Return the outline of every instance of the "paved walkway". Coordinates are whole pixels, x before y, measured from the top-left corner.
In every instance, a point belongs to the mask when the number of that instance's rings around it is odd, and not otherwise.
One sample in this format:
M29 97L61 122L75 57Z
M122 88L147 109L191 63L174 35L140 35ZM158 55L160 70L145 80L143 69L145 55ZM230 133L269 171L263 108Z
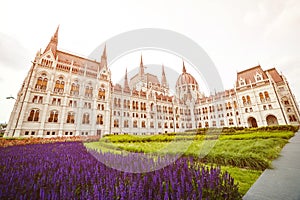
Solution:
M289 140L290 143L286 144L282 150L279 158L272 162L273 169L266 169L261 175L258 179L249 190L243 198L245 200L300 200L300 131L295 134L295 136Z

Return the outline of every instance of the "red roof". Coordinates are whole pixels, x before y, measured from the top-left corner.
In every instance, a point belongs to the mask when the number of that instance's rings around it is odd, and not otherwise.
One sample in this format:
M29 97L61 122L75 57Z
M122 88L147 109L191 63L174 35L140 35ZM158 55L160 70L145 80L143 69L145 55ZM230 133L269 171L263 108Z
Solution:
M253 67L237 73L237 80L236 84L238 88L240 85L240 81L241 79L245 80L246 85L247 84L251 83L255 83L256 81L255 77L257 74L261 74L264 81L265 80L268 78L266 74L262 69L260 65Z
M275 83L282 82L283 82L283 78L282 77L275 68L272 68L265 71L268 72L271 77Z

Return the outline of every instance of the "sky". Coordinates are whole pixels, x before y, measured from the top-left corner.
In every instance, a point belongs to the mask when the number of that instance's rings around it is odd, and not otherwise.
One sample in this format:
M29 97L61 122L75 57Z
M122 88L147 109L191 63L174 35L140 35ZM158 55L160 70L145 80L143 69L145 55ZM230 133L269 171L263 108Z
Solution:
M50 1L34 0L19 1L15 0L0 0L0 122L8 122L14 103L14 99L5 99L9 96L16 97L18 92L35 56L36 52L40 49L44 50L55 30L60 25L58 48L74 52L79 55L87 56L99 45L115 35L128 31L141 28L159 28L171 30L187 36L201 46L213 61L221 76L225 88L233 88L237 72L260 64L265 69L275 67L286 76L298 102L300 101L300 91L298 87L300 82L300 1L296 0L209 0L153 0L149 1L139 0L116 0L104 1L98 0L72 1L54 0ZM145 54L145 60L150 60ZM140 62L138 58L133 62ZM162 59L162 63L168 62Z

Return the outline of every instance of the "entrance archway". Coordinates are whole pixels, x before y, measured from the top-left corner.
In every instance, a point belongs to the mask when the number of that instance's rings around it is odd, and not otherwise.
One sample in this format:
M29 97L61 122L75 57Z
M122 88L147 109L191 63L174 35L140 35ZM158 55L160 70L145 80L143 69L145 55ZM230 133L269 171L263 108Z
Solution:
M278 125L278 121L276 117L273 115L269 115L266 117L267 125L270 126Z
M248 126L251 127L257 127L257 122L255 118L253 117L249 117L248 120Z

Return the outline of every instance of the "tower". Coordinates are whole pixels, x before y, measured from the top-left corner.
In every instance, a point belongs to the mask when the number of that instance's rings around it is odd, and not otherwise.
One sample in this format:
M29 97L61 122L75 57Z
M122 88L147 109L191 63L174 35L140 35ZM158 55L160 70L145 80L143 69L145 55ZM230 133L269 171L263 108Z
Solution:
M104 69L105 68L106 70L107 66L107 59L106 48L106 44L105 44L101 58L100 66L100 70Z
M44 53L49 52L47 51L51 50L55 58L56 56L56 54L58 42L58 36L59 26L58 26L55 33L54 34L51 38L51 39L46 48L44 51Z
M142 80L145 74L144 73L144 68L142 54L141 56L140 64L139 71L139 75L141 78Z
M128 82L127 72L127 68L126 68L124 82L124 91L129 92L130 90L130 88Z
M168 87L165 73L164 69L164 65L162 65L162 76L161 83L163 87Z

